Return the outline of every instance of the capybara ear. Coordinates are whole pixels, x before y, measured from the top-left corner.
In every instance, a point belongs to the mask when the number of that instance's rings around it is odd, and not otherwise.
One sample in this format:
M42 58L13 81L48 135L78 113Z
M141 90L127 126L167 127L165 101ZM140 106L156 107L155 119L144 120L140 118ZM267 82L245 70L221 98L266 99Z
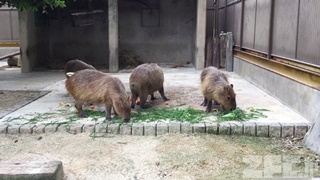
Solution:
M230 84L231 88L233 88L233 84Z

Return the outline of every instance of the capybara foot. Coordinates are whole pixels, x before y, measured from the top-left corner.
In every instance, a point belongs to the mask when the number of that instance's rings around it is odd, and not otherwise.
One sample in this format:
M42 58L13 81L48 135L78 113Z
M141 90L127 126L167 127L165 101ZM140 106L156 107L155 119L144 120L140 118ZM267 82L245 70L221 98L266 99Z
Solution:
M157 98L153 96L155 95L151 94L151 96L150 100L156 100Z
M202 106L207 106L208 102L206 98L205 98L201 105Z
M149 104L140 104L140 107L144 109L153 107Z
M112 120L111 115L106 115L106 120L111 121Z
M171 100L165 97L164 98L163 97L164 101L169 101Z
M80 114L80 117L84 118L88 118L89 116L83 112L78 113Z

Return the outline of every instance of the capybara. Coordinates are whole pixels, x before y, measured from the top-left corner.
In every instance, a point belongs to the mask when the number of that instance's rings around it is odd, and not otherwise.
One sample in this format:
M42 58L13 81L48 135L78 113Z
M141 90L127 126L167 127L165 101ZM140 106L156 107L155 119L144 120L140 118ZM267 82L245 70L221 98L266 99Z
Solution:
M104 104L106 109L106 119L111 120L111 108L113 107L116 114L118 114L124 121L128 122L130 119L131 110L130 105L127 94L124 88L124 86L120 80L102 72L90 69L86 69L77 72L67 79L65 83L66 88L69 93L74 97L75 101L75 106L78 111L81 117L89 117L82 111L82 106L85 102L97 104Z
M66 63L65 67L64 71L65 69L65 74L68 79L71 76L66 74L68 73L75 72L86 69L91 69L95 70L95 68L93 66L86 63L80 60L76 59L75 60L71 60Z
M207 106L206 112L211 112L213 107L212 106L212 101L214 101L214 105L221 108L222 105L222 111L228 111L232 110L236 108L236 94L234 93L233 86L232 84L229 84L228 80L225 74L221 72L221 71L214 67L207 67L202 71L201 76L201 90L204 96L204 102L200 105L205 106Z
M132 96L131 108L134 108L137 98L140 97L140 107L143 108L147 108L151 107L150 104L146 104L146 101L148 97L148 95L151 95L151 100L155 99L153 95L154 91L159 91L160 94L163 99L163 100L168 101L169 99L165 96L164 91L163 85L164 81L164 75L162 69L155 63L145 63L141 65L140 65L133 70L130 76L129 83Z

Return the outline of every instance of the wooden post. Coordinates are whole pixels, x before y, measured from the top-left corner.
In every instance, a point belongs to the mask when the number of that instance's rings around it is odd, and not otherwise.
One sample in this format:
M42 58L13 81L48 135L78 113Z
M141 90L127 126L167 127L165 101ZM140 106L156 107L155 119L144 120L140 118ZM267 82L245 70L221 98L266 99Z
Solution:
M232 72L233 70L233 34L231 32L227 32L225 38L226 36L225 41L226 47L225 45L226 51L225 51L226 53L226 71Z
M118 0L108 0L108 17L109 39L109 71L112 72L118 72L119 68L118 46Z

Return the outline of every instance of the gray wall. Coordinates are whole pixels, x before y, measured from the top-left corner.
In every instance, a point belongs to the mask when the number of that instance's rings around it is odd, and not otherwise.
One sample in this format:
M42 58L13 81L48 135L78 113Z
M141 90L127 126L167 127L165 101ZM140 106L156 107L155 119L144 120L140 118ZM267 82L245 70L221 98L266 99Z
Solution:
M19 41L19 30L18 13L16 9L12 9L7 7L1 7L0 10L0 42L3 41L7 42L14 41Z
M319 113L320 101L320 91L314 89L304 85L296 82L288 78L282 76L266 69L261 68L244 60L234 57L234 72L240 75L247 80L258 87L279 100L286 105L292 109L311 122L313 122L316 120Z
M320 39L320 24L318 20L320 15L320 1L316 0L274 0L274 19L270 25L271 11L271 0L243 0L238 3L228 6L226 10L227 17L221 16L219 17L220 23L219 29L226 32L233 32L234 36L235 45L238 46L242 45L241 48L252 49L266 54L270 53L270 55L279 56L314 65L320 67L320 55L319 51ZM243 31L241 35L241 17L242 12L241 7L242 2L244 2L243 21ZM224 11L223 5L225 4L225 0L219 0L220 6L219 15L225 15L220 11ZM228 3L238 1L236 0L227 0ZM270 52L268 51L269 47L269 42L272 43L271 46ZM209 0L208 6L215 0ZM269 41L270 31L271 29L271 41ZM241 45L241 37L242 35L243 40ZM226 19L226 26L224 26L224 22Z
M149 4L151 8L154 8L153 15L150 15L150 9L145 5L133 0L119 0L119 51L125 49L131 51L141 57L142 61L147 62L174 63L182 63L193 62L195 26L196 14L196 0L191 0L174 1L170 0L144 0Z
M67 19L63 20L50 20L47 28L50 34L49 38L50 48L50 61L53 63L63 63L68 60L77 58L82 60L95 66L104 66L106 69L108 66L108 27L107 23L87 26L77 27L73 27L71 19Z

